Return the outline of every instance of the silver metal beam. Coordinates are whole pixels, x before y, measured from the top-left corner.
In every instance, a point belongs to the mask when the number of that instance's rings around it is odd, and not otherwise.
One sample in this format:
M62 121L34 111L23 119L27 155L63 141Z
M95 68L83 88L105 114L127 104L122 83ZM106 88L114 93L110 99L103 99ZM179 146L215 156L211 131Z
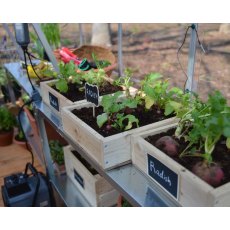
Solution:
M122 54L122 25L120 22L118 25L118 70L119 76L122 76L123 74L123 64L122 57L123 59Z
M81 46L85 43L84 40L84 36L82 23L79 23L79 27L80 37L80 46Z
M21 48L17 43L15 37L11 32L8 26L8 24L4 23L3 23L2 24L4 28L8 34L13 43L16 48L16 50L19 56L20 60L24 60L23 50Z
M37 34L37 35L41 42L49 58L56 72L60 73L57 60L56 59L50 46L41 28L39 23L32 23L33 26L35 31Z
M185 86L186 91L192 92L196 92L197 88L197 83L194 78L195 60L196 55L196 51L197 37L195 29L192 29L191 35L190 38L189 55L188 63L187 74L188 78L186 84L186 88ZM198 24L194 24L196 28L197 30L198 28Z

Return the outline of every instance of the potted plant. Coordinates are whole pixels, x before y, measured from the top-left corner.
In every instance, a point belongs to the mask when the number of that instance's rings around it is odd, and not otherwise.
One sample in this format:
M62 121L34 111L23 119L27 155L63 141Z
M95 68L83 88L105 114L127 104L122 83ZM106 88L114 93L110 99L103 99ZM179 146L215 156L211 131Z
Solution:
M16 124L16 119L14 115L12 115L8 108L5 106L1 106L0 109L0 146L6 146L12 144L14 131L14 127Z
M168 89L168 83L159 80L159 74L151 74L146 77L142 87L136 95L130 95L122 96L122 92L117 92L112 95L106 95L102 97L101 106L94 108L95 112L95 118L93 115L93 105L90 103L84 103L63 108L62 117L64 131L69 135L83 148L105 169L129 162L131 159L130 134L137 133L146 130L156 128L162 126L177 122L173 116L174 109L169 106L169 102L173 99L176 101L179 100L181 92L179 89L175 88ZM147 82L152 81L151 89L147 87Z
M204 103L196 97L195 99L190 98L190 104L182 107L178 106L177 115L180 119L178 125L173 125L156 130L142 133L133 137L133 163L135 164L151 178L168 192L169 192L165 185L165 180L171 178L165 174L161 176L162 170L170 175L174 175L176 179L174 181L170 180L171 185L176 193L172 196L183 206L229 206L230 204L227 198L230 193L229 161L230 143L230 108L227 104L225 99L220 92L216 92L212 95L209 95L208 101Z
M118 197L117 203L117 207L134 207L120 194Z
M16 135L14 136L13 143L17 144L22 147L22 148L27 149L26 143L26 139L22 130L20 127L21 126L18 126L18 130Z
M64 156L63 145L57 140L50 140L49 143L51 158L52 158L55 170L58 174L64 174L65 172Z

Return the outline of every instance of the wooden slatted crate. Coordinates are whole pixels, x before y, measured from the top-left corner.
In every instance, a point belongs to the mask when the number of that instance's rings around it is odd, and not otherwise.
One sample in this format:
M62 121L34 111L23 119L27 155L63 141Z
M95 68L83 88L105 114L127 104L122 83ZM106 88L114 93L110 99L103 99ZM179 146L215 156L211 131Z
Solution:
M162 188L162 192L165 192L169 194L182 206L230 206L230 182L224 185L217 188L211 186L168 156L164 153L151 144L145 140L146 137L154 135L163 132L165 132L170 129L177 126L174 124L152 130L145 131L138 134L132 135L131 139L132 145L132 162L161 188ZM174 196L162 185L160 180L162 180L167 177L165 171L165 166L175 173L178 177L178 183L171 184L177 191L177 196ZM158 169L154 168L154 173L157 173L154 176L150 171L151 164L151 159L154 159L155 162L159 162L163 164L163 169L161 165Z
M86 101L85 99L83 100L73 102L61 94L57 91L52 88L51 86L54 85L57 80L53 80L42 82L40 84L41 93L42 99L46 105L47 104L59 117L61 114L61 110L63 107L72 105L77 103L78 104L79 104ZM130 87L130 91L131 95L135 94L137 90L136 88L132 87ZM113 82L113 79L107 78L105 79L111 83ZM125 87L123 87L123 90L125 90Z
M62 116L63 128L67 135L71 138L87 152L103 169L107 169L123 164L131 162L131 154L130 135L134 133L138 133L146 130L153 129L158 127L167 125L176 122L175 118L172 118L137 128L114 135L105 138L72 113L72 110L76 109L80 109L84 107L92 107L91 103L86 102L78 105L69 106L62 109Z
M88 169L82 162L82 161L78 155L73 153L73 147L69 146L64 147L64 152L65 162L67 174L79 190L82 193L92 206L101 206L105 207L114 206L117 202L118 197L119 195L118 191L113 188L105 179L93 170L93 172Z

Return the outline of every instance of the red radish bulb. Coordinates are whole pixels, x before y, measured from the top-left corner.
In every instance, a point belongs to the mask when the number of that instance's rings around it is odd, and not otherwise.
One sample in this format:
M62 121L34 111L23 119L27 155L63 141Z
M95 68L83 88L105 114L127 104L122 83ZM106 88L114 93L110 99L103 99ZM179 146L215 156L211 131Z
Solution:
M171 156L175 156L179 154L178 151L179 144L171 137L169 136L164 136L160 138L156 141L155 146L166 153L167 155Z
M195 164L192 169L192 172L205 181L209 184L216 187L217 186L220 184L224 177L224 173L220 166L216 164L208 165L207 163L203 162L199 162Z

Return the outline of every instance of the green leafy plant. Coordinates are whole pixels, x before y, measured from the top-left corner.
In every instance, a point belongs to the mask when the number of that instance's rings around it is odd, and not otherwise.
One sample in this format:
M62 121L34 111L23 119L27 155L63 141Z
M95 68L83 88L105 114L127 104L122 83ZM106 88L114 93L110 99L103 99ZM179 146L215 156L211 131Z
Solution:
M99 71L95 71L92 69L87 72L82 74L82 77L84 80L86 82L93 85L97 85L99 87L103 86L105 84L106 80L105 81L106 74L104 70L100 68L97 70Z
M133 85L133 82L131 82L132 74L133 76L133 71L131 69L127 68L126 68L124 72L124 76L122 76L115 80L113 84L119 86L123 86L125 87L125 91L126 97L131 97L130 92L130 87L134 86Z
M227 104L226 100L220 92L216 91L213 95L209 95L208 101L205 103L200 103L200 105L195 107L195 109L191 110L189 114L189 118L186 123L186 128L183 135L186 140L189 143L187 147L181 155L185 154L189 154L203 157L208 163L208 164L212 163L212 153L215 147L216 143L220 140L221 136L225 137L226 141L226 145L230 150L230 108ZM197 145L198 152L204 148L204 153L199 153L195 152L195 154L190 154L192 153L188 151L193 145ZM179 122L186 122L182 120Z
M54 162L55 162L59 165L65 164L64 163L64 154L63 147L59 141L57 140L51 140L49 141L50 153L52 158Z
M60 32L59 25L56 23L45 23L41 24L41 27L50 45L52 45L52 47L56 49L56 48L60 47Z
M17 126L18 130L18 132L16 136L15 135L15 139L19 141L24 142L26 141L26 139L22 130L18 124L18 128Z
M121 94L123 93L119 91L112 95L107 95L103 96L101 103L104 113L97 116L97 123L100 129L106 122L106 129L109 130L113 127L114 128L122 131L123 130L128 130L132 128L134 124L138 127L139 125L139 120L133 115L129 114L129 110L127 113L127 110L136 108L138 103L135 99L127 98L120 98Z
M5 106L1 106L0 109L0 131L3 132L8 131L12 129L13 129L14 125L15 127L17 123L15 116L11 114L11 113L7 107Z
M31 99L29 95L25 93L23 93L21 97L24 104L25 103L26 103L30 101ZM29 104L25 106L30 110L30 112L34 113L33 112L33 108L32 103Z
M77 73L76 68L76 66L73 61L69 61L71 62L65 64L64 62L60 62L59 65L60 72L61 76L55 84L56 88L61 92L66 93L68 90L68 83L73 82L71 83L76 83L80 85L84 84L83 83L82 75L81 73Z
M94 62L97 67L97 69L102 69L107 67L112 64L107 60L98 60L98 59L95 53L92 53L92 57Z
M42 25L41 23L41 28L44 33L49 44L55 49L59 47L60 47L60 32L59 25L55 23L43 23ZM30 33L30 37L33 43L33 45L31 48L32 52L37 54L39 58L43 59L44 57L44 49L40 41L35 33L31 32Z

